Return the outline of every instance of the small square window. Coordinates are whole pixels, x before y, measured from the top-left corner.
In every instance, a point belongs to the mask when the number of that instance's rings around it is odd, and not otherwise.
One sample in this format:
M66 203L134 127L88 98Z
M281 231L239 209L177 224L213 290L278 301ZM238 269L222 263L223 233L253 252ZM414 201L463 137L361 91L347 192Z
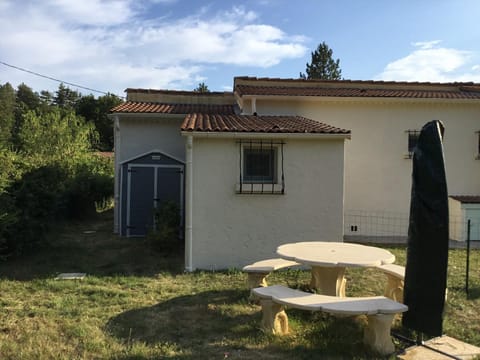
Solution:
M243 183L276 183L276 148L249 148L244 148L243 165Z
M418 130L407 130L408 140L408 152L405 157L411 159L413 156L414 151L416 146L417 146L419 135L420 135L420 131Z
M280 140L250 140L246 139L237 141L239 144L239 163L240 167L239 172L239 183L236 184L236 193L241 194L285 194L285 180L283 164L284 142Z

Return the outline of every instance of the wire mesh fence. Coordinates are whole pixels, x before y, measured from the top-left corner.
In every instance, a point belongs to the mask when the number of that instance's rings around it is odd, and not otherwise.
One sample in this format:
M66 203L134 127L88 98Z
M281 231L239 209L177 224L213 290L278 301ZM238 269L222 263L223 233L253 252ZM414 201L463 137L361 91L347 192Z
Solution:
M344 239L352 241L379 242L406 243L408 236L409 213L402 213L381 211L347 210L344 215ZM450 215L449 226L449 238L453 241L463 242L467 241L468 231L468 220L470 220L470 241L480 240L480 217L471 218L464 215Z

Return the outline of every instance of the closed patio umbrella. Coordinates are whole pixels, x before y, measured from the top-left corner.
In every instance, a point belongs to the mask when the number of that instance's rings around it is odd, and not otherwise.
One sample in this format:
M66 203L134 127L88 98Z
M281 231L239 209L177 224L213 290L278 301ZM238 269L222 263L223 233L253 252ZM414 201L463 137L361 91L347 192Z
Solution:
M412 183L407 255L404 288L404 303L410 308L403 316L403 326L433 336L442 336L442 325L447 275L449 232L448 196L445 172L443 148L443 139L444 127L440 121L435 120L425 124L420 133L413 157Z

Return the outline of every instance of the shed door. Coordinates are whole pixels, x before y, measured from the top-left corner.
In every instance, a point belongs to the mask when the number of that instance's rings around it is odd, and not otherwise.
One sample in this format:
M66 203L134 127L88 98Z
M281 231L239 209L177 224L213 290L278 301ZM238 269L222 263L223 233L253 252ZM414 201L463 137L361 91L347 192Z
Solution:
M153 227L153 204L155 183L154 181L155 167L130 166L128 172L128 179L129 185L127 211L127 236L144 236Z
M160 166L130 165L128 173L128 183L129 189L127 203L127 236L145 236L148 232L154 228L154 209L161 206L164 201L174 201L180 209L181 221L183 225L183 167L179 166Z
M183 169L178 167L159 167L157 170L157 177L154 198L156 208L160 207L164 201L172 201L177 204L180 212L181 222L181 227L183 227ZM184 234L181 230L179 234Z

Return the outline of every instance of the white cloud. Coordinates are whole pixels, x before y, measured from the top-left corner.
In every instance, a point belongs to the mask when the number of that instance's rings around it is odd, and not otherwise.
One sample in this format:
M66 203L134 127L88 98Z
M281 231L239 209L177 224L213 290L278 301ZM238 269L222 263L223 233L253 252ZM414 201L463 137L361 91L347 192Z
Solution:
M421 49L431 49L435 47L437 45L441 43L441 40L431 40L433 41L420 42L416 42L412 44L413 46L418 47Z
M436 40L435 41L419 42L411 44L417 48L406 56L392 62L387 65L382 73L375 77L377 80L396 81L444 82L453 82L458 81L463 82L480 82L480 69L472 63L479 55L471 51L443 47L439 46L442 41Z
M203 79L202 70L215 64L261 67L276 65L285 59L302 57L307 51L302 37L287 34L277 27L259 22L257 14L242 7L234 7L229 10L211 14L212 8L203 8L196 14L174 20L167 15L155 17L147 10L150 3L174 3L176 0L150 0L139 3L135 0L85 0L77 1L61 0L29 1L3 0L0 7L0 52L2 61L67 81L120 94L127 87L191 88L199 79ZM2 81L16 83L15 79L25 78L25 74L2 68ZM26 83L31 86L35 84L27 78ZM49 89L54 89L59 85L54 83Z

